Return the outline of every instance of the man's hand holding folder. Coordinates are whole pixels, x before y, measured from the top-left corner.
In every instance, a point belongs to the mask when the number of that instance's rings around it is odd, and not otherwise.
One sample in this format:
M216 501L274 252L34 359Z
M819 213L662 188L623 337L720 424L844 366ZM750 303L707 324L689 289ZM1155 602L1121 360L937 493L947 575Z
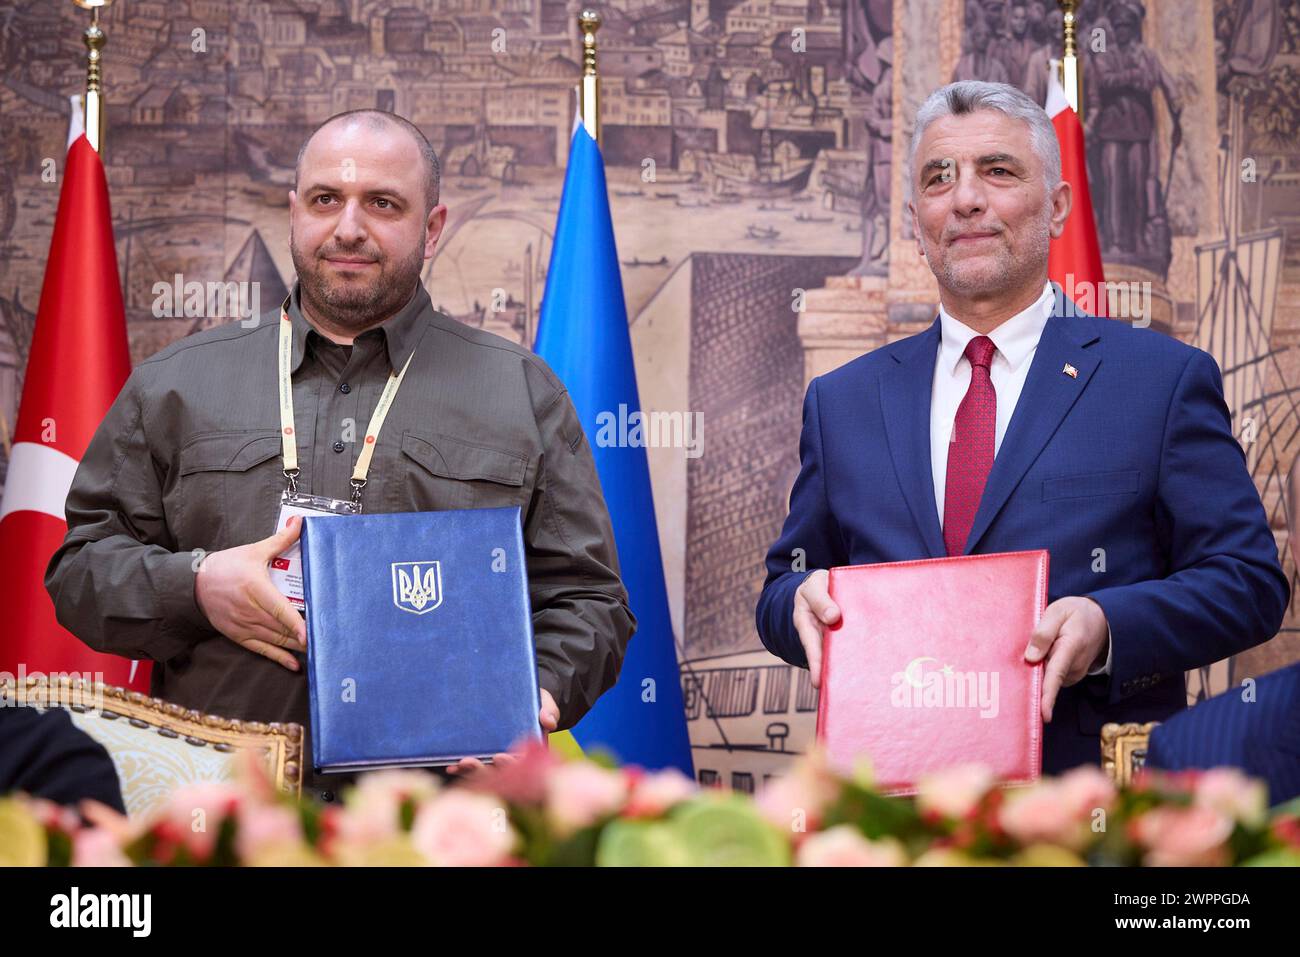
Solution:
M199 569L208 573L196 578L196 596L201 607L216 629L233 641L294 671L299 670L298 661L283 648L306 650L306 627L298 611L271 585L266 563L300 538L301 517L290 517L285 528L261 541L207 556ZM539 713L540 727L548 734L556 730L560 712L550 692L543 688L540 692L542 706ZM478 759L467 759L447 769L452 774L483 767ZM514 760L513 756L503 753L493 757L496 762Z
M1081 680L1104 659L1108 647L1109 629L1104 612L1098 603L1089 598L1069 596L1050 603L1028 641L1024 660L1035 663L1046 658L1041 707L1044 722L1050 723L1055 699L1061 688L1071 686ZM813 686L820 688L824 629L839 622L842 613L829 594L829 572L820 568L811 573L796 591L793 620L808 661Z
M245 649L268 658L291 671L299 671L299 662L290 651L304 651L306 647L306 627L300 612L273 586L267 564L299 539L301 518L294 516L286 526L270 536L255 542L206 554L198 567L194 590L197 605L214 629Z
M540 694L542 704L539 715L539 722L544 733L549 734L558 729L559 709L549 691L542 687ZM467 758L445 768L452 776L482 769L485 765L476 758ZM505 765L518 760L517 756L506 752L494 754L493 759L495 765Z
M1046 658L1042 697L1043 721L1050 723L1056 697L1061 688L1076 684L1105 659L1109 641L1109 630L1104 611L1096 601L1085 597L1067 596L1049 604L1033 633L1025 653L1025 660L1035 663Z
M794 604L793 621L806 655L813 686L820 689L822 666L823 628L837 623L841 616L840 610L829 594L829 572L823 568L812 572L797 589Z
M816 738L832 767L853 774L864 766L883 793L914 793L928 775L965 763L981 764L1008 786L1029 784L1041 775L1044 662L1026 659L1026 640L1034 633L1047 605L1048 551L1036 550L841 566L829 569L827 593L840 615L838 623L825 627L822 643ZM1072 640L1067 635L1058 646L1067 650Z

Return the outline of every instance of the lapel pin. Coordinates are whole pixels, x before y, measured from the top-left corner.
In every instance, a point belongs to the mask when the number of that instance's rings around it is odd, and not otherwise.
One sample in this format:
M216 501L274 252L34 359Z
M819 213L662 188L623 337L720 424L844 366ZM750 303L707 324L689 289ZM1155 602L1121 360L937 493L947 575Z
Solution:
M1063 368L1063 373L1073 378L1078 378L1078 370L1073 365L1066 363Z

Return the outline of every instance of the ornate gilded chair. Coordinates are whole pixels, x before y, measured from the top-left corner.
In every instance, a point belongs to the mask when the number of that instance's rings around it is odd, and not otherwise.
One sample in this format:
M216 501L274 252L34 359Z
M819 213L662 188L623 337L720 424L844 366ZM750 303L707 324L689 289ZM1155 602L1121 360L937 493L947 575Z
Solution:
M242 721L205 714L115 686L54 674L25 676L21 685L9 677L0 680L0 706L25 704L44 709L59 707L68 711L72 722L106 748L116 767L127 812L133 817L146 815L165 801L168 794L180 785L197 781L229 780L235 776L237 751L251 750L259 754L277 788L296 795L301 793L303 734L302 725Z
M1103 725L1101 732L1102 769L1113 778L1117 786L1126 787L1144 765L1151 732L1159 722L1137 723L1126 723L1122 724L1111 722Z

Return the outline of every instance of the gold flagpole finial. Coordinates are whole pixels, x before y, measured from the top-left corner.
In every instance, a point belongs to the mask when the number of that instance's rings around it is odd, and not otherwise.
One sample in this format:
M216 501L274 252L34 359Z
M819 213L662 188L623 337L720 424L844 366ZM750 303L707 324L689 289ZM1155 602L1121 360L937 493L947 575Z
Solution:
M105 124L102 88L102 50L106 43L106 36L99 24L99 12L101 8L109 6L113 0L72 0L79 8L91 10L91 22L83 33L83 42L88 50L86 92L83 99L86 137L96 152L102 152Z
M582 33L583 55L583 69L580 94L580 109L583 124L590 136L598 142L600 125L599 108L599 83L596 53L596 33L601 23L600 14L587 8L581 12L578 19L579 26Z
M1063 57L1059 62L1058 75L1068 101L1078 116L1082 119L1082 82L1081 67L1078 54L1077 31L1078 27L1077 14L1078 0L1058 0L1058 4L1063 14Z

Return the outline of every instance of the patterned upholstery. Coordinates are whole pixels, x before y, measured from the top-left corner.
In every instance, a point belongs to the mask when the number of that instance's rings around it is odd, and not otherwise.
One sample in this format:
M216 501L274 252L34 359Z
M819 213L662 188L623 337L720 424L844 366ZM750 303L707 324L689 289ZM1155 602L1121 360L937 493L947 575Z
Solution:
M296 794L301 792L303 730L300 725L247 722L207 715L117 687L56 676L27 676L21 689L16 682L0 681L0 696L16 698L43 708L62 707L69 711L73 723L105 747L116 767L126 808L131 817L145 816L161 805L173 789L190 782L234 779L240 751L251 750L260 754L270 775L280 789Z
M133 817L145 814L162 803L170 792L183 782L229 780L235 777L235 751L219 751L207 743L196 744L179 737L162 737L158 728L146 724L143 728L109 712L102 713L73 711L70 716L74 724L104 746L114 762L128 813Z

